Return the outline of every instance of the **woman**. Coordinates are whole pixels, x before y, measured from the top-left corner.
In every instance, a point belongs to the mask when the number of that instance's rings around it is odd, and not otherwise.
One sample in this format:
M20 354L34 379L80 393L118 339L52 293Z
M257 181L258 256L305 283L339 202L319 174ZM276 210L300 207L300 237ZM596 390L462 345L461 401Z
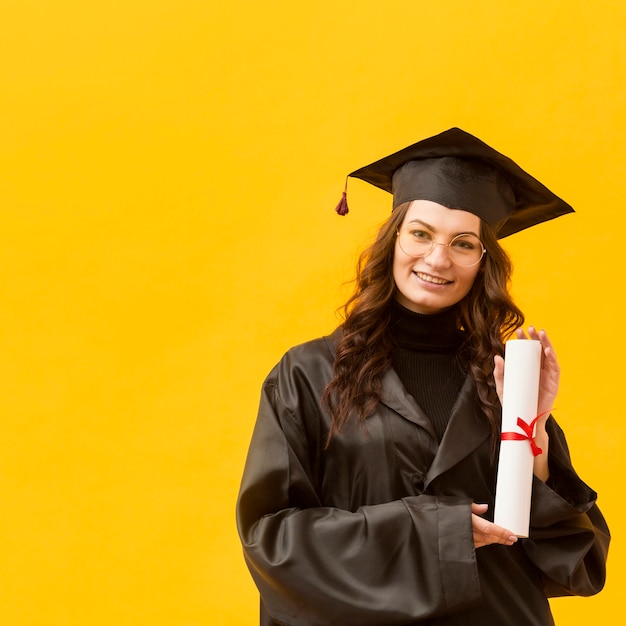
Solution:
M541 341L543 354L538 411L535 442L543 452L535 457L530 537L522 539L492 523L500 434L504 339L513 333L524 339L523 316L506 291L512 266L497 239L573 209L511 161L468 133L453 128L350 174L392 192L394 210L359 263L355 293L345 307L345 322L332 335L290 349L266 379L240 492L236 517L247 563L261 594L261 624L368 626L422 624L553 625L548 600L550 596L597 593L604 585L609 533L592 490L576 476L562 431L550 413L558 391L559 365L546 332L529 328L529 337ZM346 212L345 196L338 210Z

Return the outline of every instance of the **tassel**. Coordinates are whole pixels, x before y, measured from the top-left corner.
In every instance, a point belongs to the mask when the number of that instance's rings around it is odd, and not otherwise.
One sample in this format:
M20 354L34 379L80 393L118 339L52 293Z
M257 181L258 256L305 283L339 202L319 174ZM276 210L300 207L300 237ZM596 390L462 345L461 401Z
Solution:
M335 209L336 213L341 216L345 216L349 211L347 200L347 186L348 178L346 177L345 187L340 201Z
M342 194L342 197L340 201L335 209L336 213L341 216L345 216L349 211L349 210L346 197L346 193L345 190Z

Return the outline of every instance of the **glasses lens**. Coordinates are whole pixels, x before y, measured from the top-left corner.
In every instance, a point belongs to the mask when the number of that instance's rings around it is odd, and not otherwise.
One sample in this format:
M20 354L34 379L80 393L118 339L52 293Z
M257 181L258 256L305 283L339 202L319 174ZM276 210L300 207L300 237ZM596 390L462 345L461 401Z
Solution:
M449 245L449 252L451 260L456 264L462 267L468 267L477 264L481 259L483 255L483 246L481 241L474 235L466 234L468 235L459 235L452 240Z
M407 255L418 258L430 254L434 246L438 245L447 247L450 260L457 265L461 267L469 267L475 265L481 260L484 253L484 249L482 243L478 237L470 234L463 234L456 237L448 244L443 244L435 242L431 234L425 231L417 231L409 229L405 229L399 233L399 243L400 247Z
M419 257L427 255L431 251L434 244L432 236L429 232L411 228L409 229L405 229L399 233L399 244L402 250L408 255L414 257Z

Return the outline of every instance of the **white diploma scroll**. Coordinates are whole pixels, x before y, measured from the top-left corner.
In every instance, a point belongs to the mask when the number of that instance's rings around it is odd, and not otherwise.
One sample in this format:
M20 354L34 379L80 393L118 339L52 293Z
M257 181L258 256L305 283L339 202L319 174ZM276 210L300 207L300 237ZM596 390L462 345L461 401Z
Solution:
M502 414L502 433L518 433L523 436L518 439L502 439L501 444L497 475L494 522L520 537L528 537L529 529L534 456L527 433L518 423L518 417L525 422L527 430L537 416L539 383L541 359L541 345L538 340L508 340L505 345L505 359ZM534 428L530 435L534 436Z

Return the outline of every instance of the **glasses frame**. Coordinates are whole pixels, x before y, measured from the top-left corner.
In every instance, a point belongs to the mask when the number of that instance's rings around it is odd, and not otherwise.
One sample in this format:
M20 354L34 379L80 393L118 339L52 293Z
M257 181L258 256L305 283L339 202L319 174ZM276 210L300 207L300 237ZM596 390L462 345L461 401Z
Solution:
M454 241L466 235L462 233L453 237L449 243L442 243L438 242L433 238L429 249L422 254L418 255L410 254L402 247L400 237L402 231L398 228L396 232L396 235L400 249L408 256L412 258L420 258L428 256L434 249L435 245L443 246L448 248L448 257L452 263L459 267L466 268L474 267L476 265L481 262L487 251L482 241L477 237L476 237L481 247L481 255L477 261L469 265L461 265L455 261L450 253L450 247Z

